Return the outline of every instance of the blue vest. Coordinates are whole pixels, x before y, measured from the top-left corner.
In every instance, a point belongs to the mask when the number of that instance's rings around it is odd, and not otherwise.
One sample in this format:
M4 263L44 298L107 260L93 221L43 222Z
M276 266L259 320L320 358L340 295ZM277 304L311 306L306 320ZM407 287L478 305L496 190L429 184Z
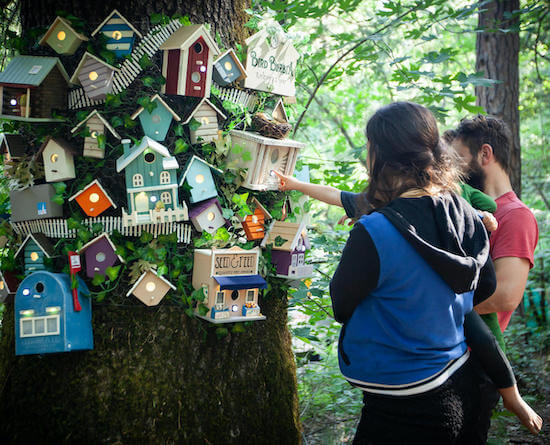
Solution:
M464 315L472 310L473 292L457 294L433 270L383 215L377 212L362 217L359 221L369 233L376 247L380 261L380 274L376 289L361 302L340 334L339 361L341 371L346 378L360 382L389 385L402 385L426 379L440 372L449 362L462 356L467 350L463 329Z

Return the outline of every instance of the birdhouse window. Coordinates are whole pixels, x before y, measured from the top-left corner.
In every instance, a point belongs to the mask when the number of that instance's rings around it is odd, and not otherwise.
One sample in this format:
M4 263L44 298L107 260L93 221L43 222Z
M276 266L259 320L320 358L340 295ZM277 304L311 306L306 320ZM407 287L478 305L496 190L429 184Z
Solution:
M112 34L112 38L115 40L120 40L122 37L122 33L118 30L114 30Z
M160 198L162 203L166 205L166 204L170 204L172 203L171 194L168 192L162 192Z
M279 157L279 150L275 149L272 149L271 158L271 163L274 164L278 161Z
M91 137L95 139L97 139L98 135L97 131L92 131L91 133Z
M298 255L298 265L304 265L305 256L303 253Z
M144 158L145 162L150 164L154 162L156 157L155 156L154 152L150 151L146 151L144 155Z
M213 221L215 219L215 215L214 212L210 212L207 214L207 218L209 221Z
M197 176L196 174L195 181L199 184L203 183L205 178L204 179L204 175L200 174L198 174Z
M98 263L101 263L105 261L106 257L105 253L103 252L98 252L95 258Z
M140 174L135 174L134 176L133 174L132 182L134 187L138 187L143 186L143 176Z
M89 196L89 201L92 203L96 203L98 202L100 198L98 193L91 193Z
M191 78L192 82L197 83L199 83L201 79L200 73L198 72L193 72L191 76Z
M150 282L147 282L145 287L147 291L147 292L151 293L155 291L156 287L156 284L152 281L148 281Z
M56 153L55 153L50 156L50 160L52 163L56 163L59 159L59 155Z
M95 71L91 71L88 76L91 81L96 81L98 78L98 73Z
M224 292L222 291L218 291L216 295L216 304L219 305L223 305L224 303Z
M31 252L30 257L30 259L34 262L38 260L39 256L37 252Z
M170 184L171 179L170 174L168 171L162 171L160 174L160 184Z
M49 335L58 335L60 332L60 314L52 315L30 318L26 317L20 319L20 329L21 337L29 337Z
M203 49L202 43L198 42L193 45L193 48L196 54L198 54L202 53Z
M209 124L209 120L208 117L205 116L201 118L201 124L203 125L207 125Z
M253 224L257 224L258 222L258 217L256 215L252 215L252 222Z
M291 261L291 264L294 268L297 264L297 256L298 255L294 254L293 253Z
M0 291L4 290L5 286L4 281L0 281Z
M234 68L233 67L230 61L226 61L224 64L224 67L226 71L230 71Z
M156 124L160 123L161 119L160 115L156 114L154 115L153 115L151 119L153 123L157 123Z
M247 290L246 298L246 302L253 302L254 300L255 295L255 291L253 290Z
M29 70L28 74L33 74L31 75L38 74L42 68L42 66L40 65L35 65Z
M58 40L62 41L65 40L66 36L66 35L65 31L59 31L57 35Z
M237 290L233 290L231 294L231 297L233 301L237 300L239 297L239 291Z

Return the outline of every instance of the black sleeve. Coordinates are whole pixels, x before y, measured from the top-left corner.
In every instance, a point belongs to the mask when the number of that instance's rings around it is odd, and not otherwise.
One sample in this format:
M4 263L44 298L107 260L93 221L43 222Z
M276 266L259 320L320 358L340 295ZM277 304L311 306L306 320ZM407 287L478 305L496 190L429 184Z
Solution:
M491 296L495 292L497 283L496 280L496 275L493 262L489 256L487 261L480 271L480 276L477 287L474 294L473 302L474 306L482 302Z
M352 230L342 253L341 259L330 284L330 292L335 320L345 324L351 317L354 311L361 301L375 289L378 283L380 268L379 257L374 242L364 227L360 224L356 224Z
M348 192L346 191L341 191L340 200L341 198L342 205L345 211L347 216L352 219L357 217L358 210L356 201L359 193Z
M478 360L486 374L488 375L497 388L506 388L515 385L516 381L510 364L495 338L487 326L475 311L472 311L465 316L464 325L464 331L467 343L471 350L472 355Z

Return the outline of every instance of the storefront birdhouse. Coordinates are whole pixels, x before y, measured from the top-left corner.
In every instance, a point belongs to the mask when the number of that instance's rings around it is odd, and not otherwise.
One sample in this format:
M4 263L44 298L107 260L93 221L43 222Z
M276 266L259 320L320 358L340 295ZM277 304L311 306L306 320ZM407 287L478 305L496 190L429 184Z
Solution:
M60 120L54 116L55 111L66 110L69 85L69 78L58 57L22 56L14 56L7 67L0 75L0 118L33 122L50 122Z
M247 250L235 246L228 249L195 249L192 282L194 289L202 289L205 296L203 303L208 309L207 315L200 315L198 307L196 312L197 316L213 323L222 323L257 320L264 320L265 316L261 312L258 302L259 289L267 289L267 284L264 278L258 274L259 248Z
M117 159L116 166L117 172L124 170L125 174L128 203L128 214L123 208L123 222L124 226L186 220L188 217L186 204L179 204L178 193L178 185L176 173L179 165L175 157L171 155L167 148L145 135L140 143L130 148L130 140L123 140L124 152L122 156Z
M15 277L13 273L9 271L0 271L0 303L6 302L11 296L15 295L17 289L19 285L19 281Z
M163 87L162 92L167 94L200 97L210 97L210 90L214 57L218 56L220 52L215 41L203 25L195 24L181 27L170 36L160 47L163 52L162 74L166 79L166 83Z
M114 9L104 21L92 32L92 37L101 32L107 39L106 46L107 50L114 52L117 58L123 57L127 55L131 54L136 38L137 37L142 38L142 34L127 20L115 9Z
M40 219L62 217L63 213L62 206L52 201L56 194L54 187L50 184L42 184L27 188L23 190L14 191L10 191L11 218L11 222L16 222Z
M228 164L230 168L244 168L248 171L242 185L252 190L278 190L278 179L272 171L277 171L285 175L292 176L293 174L299 150L305 147L304 143L288 139L274 139L262 136L258 133L233 130L231 134L232 147L228 156Z
M15 296L15 355L39 354L54 353L93 349L92 315L91 302L88 289L84 281L77 277L79 299L81 306L80 312L74 310L70 276L66 274L38 271L26 277L19 287Z
M74 73L71 79L72 83L82 86L87 96L92 100L98 100L105 99L106 95L112 91L113 81L114 74L120 70L110 65L92 54L86 52L83 56Z
M59 54L66 55L70 55L74 54L82 42L90 40L88 38L74 30L70 23L65 19L58 16L51 25L46 33L39 42L40 45L48 45Z
M188 161L180 178L179 182L179 186L182 187L186 181L190 188L190 192L189 203L195 203L209 199L218 196L217 190L214 182L212 170L221 174L223 172L194 154Z
M207 143L217 139L218 137L218 129L219 121L225 121L226 116L206 98L204 98L199 103L189 114L185 119L184 124L188 124L193 119L197 120L200 125L196 128L190 129L191 144L202 143Z
M69 198L69 202L75 200L86 214L91 217L96 217L106 210L111 207L117 208L117 206L105 190L97 179L87 185L81 190Z
M226 86L232 83L242 80L246 77L246 72L244 67L238 58L234 50L230 49L221 55L214 61L213 79L219 86Z
M155 107L150 111L141 106L130 118L134 121L138 116L145 135L157 141L164 141L169 129L171 123L174 119L179 122L181 119L176 112L172 110L164 100L157 94L150 98L150 101Z
M47 182L56 182L63 181L75 178L74 156L75 152L68 142L63 139L49 137L44 141L36 156L42 156L44 167L45 177Z
M273 218L268 211L256 198L252 198L248 205L253 211L253 215L246 215L241 221L244 230L248 241L263 239L265 235L265 227L264 227L266 220Z
M2 133L0 136L0 151L2 154L4 163L14 160L18 160L26 156L27 145L24 139L21 135L17 134L10 134Z
M205 231L209 233L213 233L226 224L221 206L217 198L213 198L206 201L204 201L192 208L189 212L189 218L196 230L200 232Z
M175 286L163 277L158 275L154 270L148 270L141 275L132 288L128 291L127 296L132 294L146 305L149 306L157 306L163 298L169 291L171 289L176 290Z
M86 265L86 277L93 278L96 274L105 275L107 268L113 266L118 261L124 263L125 261L120 255L116 254L116 248L106 232L104 233L85 244L79 251L78 254L84 254Z
M52 245L46 236L41 233L30 233L24 240L19 248L15 253L15 257L18 257L20 253L24 253L24 263L25 275L41 270L46 270L45 261L46 258L52 258L54 255L54 250Z
M85 129L84 134L84 146L83 155L89 157L103 159L105 155L106 129L117 139L122 139L116 131L102 115L97 110L93 110L89 115L71 130L71 134L75 134L77 131L81 131Z
M272 261L276 268L277 276L290 279L298 279L310 277L313 272L313 265L306 265L305 258L306 251L310 249L310 243L307 234L306 221L298 223L279 221L274 221L271 225L266 236L262 242L261 247L272 244Z

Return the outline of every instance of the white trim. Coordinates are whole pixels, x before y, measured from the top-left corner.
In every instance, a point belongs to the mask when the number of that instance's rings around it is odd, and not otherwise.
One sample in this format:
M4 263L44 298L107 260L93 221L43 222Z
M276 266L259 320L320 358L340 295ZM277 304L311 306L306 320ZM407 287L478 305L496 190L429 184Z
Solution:
M20 338L37 337L56 335L60 334L60 314L51 315L34 317L20 317L20 326L19 336ZM47 332L47 320L53 318L57 320L56 332ZM23 321L32 321L32 329L33 333L24 335L23 332ZM35 321L42 320L44 321L44 333L35 333Z
M289 139L275 139L262 136L256 132L237 130L231 130L229 135L234 135L250 141L270 146L280 146L294 148L303 148L307 145L305 143Z
M127 153L118 158L116 162L116 166L117 172L121 172L125 168L133 161L144 151L148 148L152 149L161 155L165 157L172 157L169 151L166 147L154 140L147 136L144 136L139 146L135 147L135 146Z
M97 184L100 189L104 194L111 204L116 210L117 206L103 187L100 183L99 180L96 179L87 185L81 190L69 198L69 202L75 199L93 185Z
M95 109L88 115L88 116L79 123L72 129L71 128L71 133L73 134L85 123L93 116L97 116L108 129L111 133L112 135L118 139L121 139L121 137L116 131L100 113Z
M226 119L226 115L222 112L214 105L209 100L207 97L204 97L197 105L192 111L185 121L181 123L184 124L188 124L194 115L196 113L203 103L207 102L208 105L220 116L224 119Z
M36 239L32 233L31 233L27 235L27 236L24 240L19 248L16 252L14 256L15 259L24 247L31 238L38 246L41 251L45 254L47 258L51 258L51 256L46 252L42 246Z
M166 185L148 186L128 188L126 193L139 193L143 191L155 191L176 188L179 186L176 184L168 184Z
M210 53L217 55L221 53L215 41L211 36L207 29L201 24L193 24L186 26L182 26L171 35L159 48L161 50L177 49L182 50L187 49L199 36L203 37L210 48L209 54Z
M92 37L99 32L104 25L111 19L113 15L117 14L121 20L122 19L140 38L143 38L143 35L124 17L117 9L113 9L113 10L107 17L103 22L101 22L99 26L93 31L91 35Z
M156 94L150 98L150 102L159 101L161 105L165 107L170 113L178 123L181 119L177 113L170 108L166 103L160 96L159 94ZM131 116L131 119L134 120L143 112L145 108L144 107L140 107L139 109L134 112Z

